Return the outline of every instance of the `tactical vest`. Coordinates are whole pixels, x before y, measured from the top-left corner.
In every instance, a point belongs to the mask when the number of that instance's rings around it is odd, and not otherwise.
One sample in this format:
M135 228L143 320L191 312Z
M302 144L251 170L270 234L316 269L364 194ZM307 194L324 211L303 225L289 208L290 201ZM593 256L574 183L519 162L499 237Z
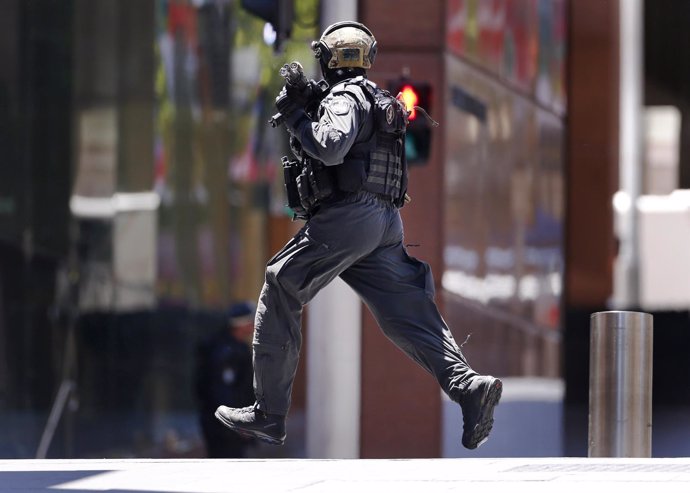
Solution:
M354 144L340 165L335 166L336 182L339 189L348 192L364 190L374 193L392 202L399 207L403 205L407 184L407 171L404 142L407 121L404 105L387 91L380 89L372 82L361 76L337 84L331 89L331 94L347 93L363 104L361 93L370 102L373 123L370 135L358 135ZM359 87L361 91L353 90L352 85Z

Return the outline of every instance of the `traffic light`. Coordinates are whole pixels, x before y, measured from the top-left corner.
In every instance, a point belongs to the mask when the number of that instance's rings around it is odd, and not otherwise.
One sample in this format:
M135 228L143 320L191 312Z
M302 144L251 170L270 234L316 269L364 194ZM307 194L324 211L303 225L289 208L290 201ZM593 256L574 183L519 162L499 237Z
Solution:
M417 108L421 108L431 114L431 100L432 92L431 85L426 82L413 82L406 78L400 78L389 83L389 89L392 95L397 96L404 102L409 113L409 122L406 133L405 146L406 157L408 164L423 164L428 160L431 149L431 121Z
M251 14L271 24L276 33L275 51L281 51L283 42L289 38L291 33L294 14L294 0L241 0L241 7Z

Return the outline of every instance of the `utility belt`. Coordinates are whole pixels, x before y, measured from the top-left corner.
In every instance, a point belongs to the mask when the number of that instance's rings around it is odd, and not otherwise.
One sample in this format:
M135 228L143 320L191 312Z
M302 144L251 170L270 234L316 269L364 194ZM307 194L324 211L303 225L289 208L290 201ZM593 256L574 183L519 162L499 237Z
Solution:
M285 185L287 194L288 205L294 212L294 219L308 220L316 211L320 202L332 195L335 190L335 184L331 173L323 163L308 157L303 158L302 161L291 160L286 156L282 156L281 161L283 168Z

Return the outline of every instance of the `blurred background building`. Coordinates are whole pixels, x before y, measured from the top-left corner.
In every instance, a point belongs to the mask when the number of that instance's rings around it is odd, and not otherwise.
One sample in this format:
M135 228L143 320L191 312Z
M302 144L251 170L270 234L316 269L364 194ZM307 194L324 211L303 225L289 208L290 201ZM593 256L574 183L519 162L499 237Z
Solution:
M0 0L0 435L0 457L203 457L193 392L194 350L199 341L225 323L224 312L233 301L257 298L266 260L298 229L284 205L280 156L287 152L285 132L266 125L282 83L277 72L284 62L299 59L312 76L319 77L308 45L328 23L357 18L374 32L380 49L370 79L393 91L409 84L441 126L431 132L418 122L410 146L412 203L403 209L409 251L432 264L441 309L475 369L507 381L492 439L471 456L586 456L588 384L589 314L610 308L639 309L655 314L653 455L666 456L690 454L690 277L690 162L688 38L684 29L690 6L685 0L396 0ZM305 345L284 448L256 448L255 455L303 457L451 457L468 455L460 446L460 409L441 395L435 382L386 340L365 308L343 284L336 282L316 298L305 315Z

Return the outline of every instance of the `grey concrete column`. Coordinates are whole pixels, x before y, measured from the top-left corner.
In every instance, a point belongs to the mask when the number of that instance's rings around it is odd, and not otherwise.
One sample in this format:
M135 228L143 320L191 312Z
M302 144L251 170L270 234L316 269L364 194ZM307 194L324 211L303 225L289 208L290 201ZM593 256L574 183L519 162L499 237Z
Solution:
M362 322L361 302L355 293L341 279L336 279L316 296L309 306L308 320L307 353L307 455L311 458L359 458L360 454L361 338ZM332 23L345 20L357 20L357 0L321 0L321 32Z

